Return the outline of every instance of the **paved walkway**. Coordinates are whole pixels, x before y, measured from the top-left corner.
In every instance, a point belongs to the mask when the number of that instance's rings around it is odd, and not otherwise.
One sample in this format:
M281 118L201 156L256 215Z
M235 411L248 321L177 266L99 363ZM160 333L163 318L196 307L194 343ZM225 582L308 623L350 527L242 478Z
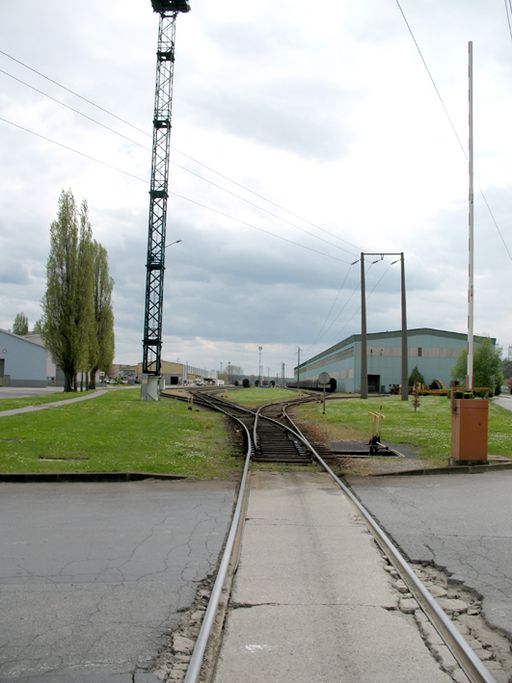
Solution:
M98 390L93 393L70 399L65 399L60 401L56 401L38 405L28 406L22 408L0 411L0 417L5 417L13 415L39 411L62 406L99 397L107 392L107 390Z
M452 679L441 670L426 647L412 618L397 610L398 596L384 567L385 563L372 538L351 504L331 482L327 475L299 473L253 473L248 514L242 544L241 559L235 581L215 683L291 683L354 682L405 683L447 683Z
M500 395L500 396L493 399L492 400L498 405L508 410L512 411L512 395Z

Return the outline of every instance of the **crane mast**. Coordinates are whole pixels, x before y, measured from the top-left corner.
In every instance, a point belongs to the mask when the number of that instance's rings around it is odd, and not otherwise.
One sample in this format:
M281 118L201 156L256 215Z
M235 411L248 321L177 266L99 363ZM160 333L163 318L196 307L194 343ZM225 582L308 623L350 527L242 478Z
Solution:
M188 12L190 8L187 0L151 0L153 10L159 14L158 42L153 123L153 134L148 231L146 270L145 308L142 371L143 375L141 397L146 400L159 400L162 336L162 317L164 282L169 163L175 46L176 18L179 12Z

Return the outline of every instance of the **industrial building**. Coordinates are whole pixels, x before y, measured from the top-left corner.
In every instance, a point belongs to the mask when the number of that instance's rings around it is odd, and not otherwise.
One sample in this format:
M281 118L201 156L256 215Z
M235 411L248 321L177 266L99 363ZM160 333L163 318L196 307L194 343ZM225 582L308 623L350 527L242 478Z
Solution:
M161 385L163 389L166 386L172 386L199 383L218 383L217 372L214 370L209 370L193 366L187 363L183 363L161 360ZM143 369L142 362L135 366L125 366L130 368L134 381L139 382L143 374Z
M24 337L13 334L4 330L0 330L0 386L35 387L45 387L54 382L56 375L52 375L51 360L47 351L41 344Z
M407 330L408 362L408 373L416 366L425 379L425 383L429 385L435 380L442 382L447 388L450 384L452 369L461 351L467 347L467 335L459 333L429 328L418 328ZM337 391L356 393L360 391L361 369L361 335L356 334L349 337L295 367L295 378L302 380L317 380L320 372L326 372L337 381ZM389 392L401 384L401 330L367 334L367 343L368 391L373 392Z

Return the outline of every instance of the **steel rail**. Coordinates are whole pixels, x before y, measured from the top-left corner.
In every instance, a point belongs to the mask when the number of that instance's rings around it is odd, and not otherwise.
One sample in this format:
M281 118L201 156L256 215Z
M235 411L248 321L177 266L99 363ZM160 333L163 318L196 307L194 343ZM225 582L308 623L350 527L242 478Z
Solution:
M269 416L261 415L262 410L272 405L277 405L275 404L266 404L259 407L256 412L253 428L253 440L256 449L258 446L259 440L257 434L257 425L260 418L276 425L293 436L298 437L309 448L311 448L300 431L296 431L295 429L288 426ZM283 410L283 415L295 426L293 422ZM306 403L311 401L303 401L300 403ZM298 403L293 404L297 405Z
M363 517L372 534L385 554L391 562L426 615L452 653L471 683L498 683L469 645L414 572L412 568L388 536L378 524L347 485L343 483L295 425L296 433L315 456L317 460L331 478L346 495ZM286 406L283 411L293 425L295 424L286 412Z
M245 462L236 505L224 550L210 598L184 680L184 683L197 683L199 678L208 641L215 621L223 587L225 582L237 535L242 523L242 512L246 500L249 469L253 447L250 432L246 425L238 418L230 416L239 422L245 430L247 438L247 450L245 456Z

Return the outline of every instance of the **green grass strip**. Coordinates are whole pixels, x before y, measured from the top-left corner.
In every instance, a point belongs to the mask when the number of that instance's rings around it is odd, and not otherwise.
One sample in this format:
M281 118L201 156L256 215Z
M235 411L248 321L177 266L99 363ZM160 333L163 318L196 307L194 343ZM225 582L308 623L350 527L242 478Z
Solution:
M140 389L110 392L95 399L41 411L2 418L0 434L0 472L104 472L147 471L157 473L169 473L201 479L228 478L239 470L240 461L233 456L228 433L222 416L195 408L189 411L185 403L163 399L158 402L140 401Z
M326 415L322 415L322 407L317 404L308 404L300 408L301 418L314 423L329 440L356 440L369 441L369 411L383 412L384 417L381 435L384 443L409 444L415 447L420 457L439 463L445 464L451 453L451 422L450 401L445 397L421 397L419 409L415 413L411 400L406 402L395 396L364 399L354 399L326 402ZM489 406L489 427L488 454L512 457L512 413L491 402Z

